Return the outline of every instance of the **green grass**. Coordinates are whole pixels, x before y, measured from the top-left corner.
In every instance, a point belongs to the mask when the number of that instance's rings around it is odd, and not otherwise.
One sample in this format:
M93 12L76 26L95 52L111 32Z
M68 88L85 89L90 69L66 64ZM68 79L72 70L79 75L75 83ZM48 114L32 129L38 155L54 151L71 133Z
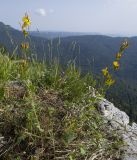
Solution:
M95 97L92 96L93 90L91 89L96 87L96 82L90 74L82 77L79 71L76 69L74 64L69 65L65 71L61 69L60 65L55 61L52 64L48 65L43 62L38 62L34 60L24 62L22 59L12 58L1 52L0 55L0 126L0 134L5 137L6 142L4 146L0 151L0 159L5 160L80 160L86 160L91 157L100 160L115 159L119 159L120 155L120 147L123 143L121 139L118 136L116 132L112 133L107 127L96 108L96 104L98 101L100 94Z

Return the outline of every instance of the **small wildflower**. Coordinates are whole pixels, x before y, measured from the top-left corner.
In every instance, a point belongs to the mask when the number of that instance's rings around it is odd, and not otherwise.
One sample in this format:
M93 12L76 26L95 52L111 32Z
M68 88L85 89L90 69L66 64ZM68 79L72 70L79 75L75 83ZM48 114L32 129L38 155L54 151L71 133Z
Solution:
M120 66L119 61L122 56L122 55L126 48L128 48L129 45L127 40L125 40L120 47L119 51L116 55L116 58L114 62L113 60L113 64L114 70L118 70ZM107 66L105 69L102 69L102 72L104 76L105 80L105 85L110 87L112 85L115 83L115 79L114 81L112 77L109 73L108 68Z
M25 15L22 19L23 23L22 27L23 31L25 27L26 28L30 26L31 24L30 18L26 13Z
M114 61L113 64L115 70L119 69L120 65L118 61Z
M22 21L28 25L29 27L31 23L30 18L26 13L25 15L22 19Z
M115 82L115 80L113 80L111 75L109 73L106 78L105 83L107 86L110 86L114 84Z
M102 68L102 72L104 76L107 76L109 74L108 69L108 67L107 67L103 69Z
M122 54L121 53L117 53L116 55L116 59L119 60L122 56Z
M115 83L115 80L111 79L113 78L108 78L107 80L106 78L105 85L109 86L109 87Z
M25 42L21 43L21 48L26 50L29 49L29 43L28 42L24 43Z

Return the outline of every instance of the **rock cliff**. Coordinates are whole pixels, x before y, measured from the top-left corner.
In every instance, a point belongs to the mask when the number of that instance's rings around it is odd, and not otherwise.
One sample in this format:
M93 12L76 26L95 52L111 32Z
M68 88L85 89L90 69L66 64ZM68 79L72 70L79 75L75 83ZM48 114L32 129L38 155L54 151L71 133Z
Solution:
M123 154L122 160L137 160L137 124L135 123L129 124L129 118L127 114L125 112L121 111L117 108L110 102L105 99L104 99L100 101L98 105L98 108L100 112L104 118L105 123L109 126L111 130L116 130L119 135L123 140L125 142L125 146L121 149L124 151L124 156Z

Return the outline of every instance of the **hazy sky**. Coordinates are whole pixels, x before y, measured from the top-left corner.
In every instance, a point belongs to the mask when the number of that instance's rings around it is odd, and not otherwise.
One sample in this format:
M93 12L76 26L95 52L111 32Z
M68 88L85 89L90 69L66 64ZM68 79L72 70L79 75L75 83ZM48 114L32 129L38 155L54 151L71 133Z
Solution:
M105 33L116 34L120 34L137 35L137 0L0 0L0 21L10 25L16 28L19 28L19 23L21 19L25 12L28 12L31 17L32 23L31 30L36 30L37 27L40 30L63 31L86 32L97 32L105 34Z

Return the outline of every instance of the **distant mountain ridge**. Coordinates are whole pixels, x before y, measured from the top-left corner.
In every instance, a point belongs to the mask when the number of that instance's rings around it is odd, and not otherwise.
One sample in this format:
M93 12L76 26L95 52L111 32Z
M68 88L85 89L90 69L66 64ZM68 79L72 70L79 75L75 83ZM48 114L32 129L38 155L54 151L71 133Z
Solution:
M60 37L60 38L64 37L77 36L84 35L84 33L76 32L57 32L53 31L55 32L49 31L32 31L29 33L33 36L45 38L51 39Z
M89 35L96 35L114 37L129 37L127 38L137 37L137 36L135 36L128 34L121 33L120 35L120 33L118 34L102 33L96 32L75 32L59 31L42 31L36 30L38 31L32 31L29 33L33 36L46 38L51 39L61 37L59 38L66 37L78 36Z
M6 25L2 22L0 22L0 30L6 30L4 29L12 30L16 30L9 25Z

